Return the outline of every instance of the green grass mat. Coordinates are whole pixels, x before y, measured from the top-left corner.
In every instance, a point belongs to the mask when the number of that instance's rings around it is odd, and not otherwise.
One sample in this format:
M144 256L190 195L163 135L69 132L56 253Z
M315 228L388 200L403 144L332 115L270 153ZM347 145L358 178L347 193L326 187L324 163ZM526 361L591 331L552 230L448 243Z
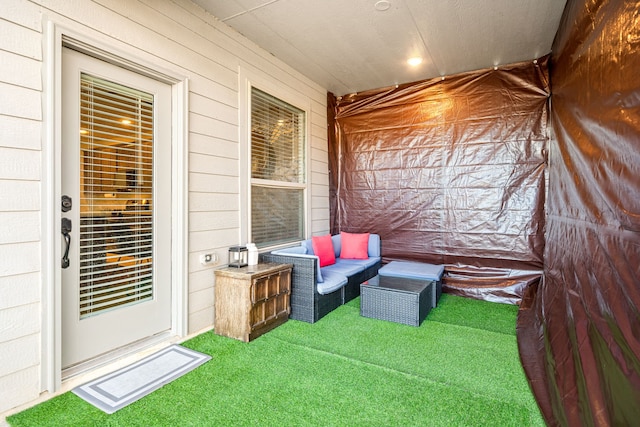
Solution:
M206 332L182 344L210 355L214 358L199 368L112 415L107 415L69 392L8 418L11 426L245 426L266 425L329 426L545 426L519 363L515 338L515 319L517 307L471 300L444 294L438 309L434 309L419 328L359 317L359 299L341 307L313 325L292 320L248 344Z

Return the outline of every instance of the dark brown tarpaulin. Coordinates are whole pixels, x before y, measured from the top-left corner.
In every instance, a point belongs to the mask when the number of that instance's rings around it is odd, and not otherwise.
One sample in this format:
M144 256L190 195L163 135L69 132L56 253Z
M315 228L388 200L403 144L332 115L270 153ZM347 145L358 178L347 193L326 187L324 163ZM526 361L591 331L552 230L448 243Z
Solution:
M331 232L374 232L381 235L383 260L413 260L445 265L445 290L450 293L499 302L519 303L526 287L537 283L542 275L544 242L544 212L548 134L548 103L549 89L546 57L539 60L474 72L349 95L336 99L329 95Z
M548 424L567 426L623 426L640 425L640 14L640 2L617 0L569 0L555 40L550 64L552 93L551 107L554 136L550 143L549 166L549 188L544 279L536 290L532 287L522 303L518 320L518 337L523 365Z

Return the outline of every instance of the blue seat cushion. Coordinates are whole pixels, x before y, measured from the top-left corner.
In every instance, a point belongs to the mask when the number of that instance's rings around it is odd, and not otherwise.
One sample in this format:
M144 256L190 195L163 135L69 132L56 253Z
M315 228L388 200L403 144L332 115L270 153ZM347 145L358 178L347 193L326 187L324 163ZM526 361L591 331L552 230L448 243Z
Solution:
M364 271L365 267L364 263L345 262L345 260L337 259L335 263L321 268L323 276L328 272L332 272L340 274L346 276L350 276L358 273Z
M358 265L362 267L361 270L363 270L374 265L381 260L381 257L371 257L371 256L367 259L337 259L336 262Z
M440 281L444 273L444 266L417 262L393 261L380 268L379 275L388 276Z
M319 294L325 295L337 290L341 288L347 284L348 280L346 276L341 274L337 272L328 271L324 271L325 267L323 267L323 278L323 282L317 282L317 290Z

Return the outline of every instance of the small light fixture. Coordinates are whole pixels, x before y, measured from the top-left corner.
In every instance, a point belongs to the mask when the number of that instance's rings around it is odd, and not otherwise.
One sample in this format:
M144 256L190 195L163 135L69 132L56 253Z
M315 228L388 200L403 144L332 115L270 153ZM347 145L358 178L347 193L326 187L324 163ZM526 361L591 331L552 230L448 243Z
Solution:
M84 129L80 129L80 131L79 131L81 135L89 134L88 133L88 131Z
M126 119L122 119L121 122L121 123L125 125L129 125L131 124L131 120Z
M229 256L228 263L229 267L233 267L240 268L248 265L248 250L246 246L233 246L229 248L228 258Z
M420 65L423 61L424 60L420 57L412 57L407 60L407 62L409 65L414 67Z
M374 6L377 11L387 11L391 6L391 5L390 1L386 0L380 0L376 2Z

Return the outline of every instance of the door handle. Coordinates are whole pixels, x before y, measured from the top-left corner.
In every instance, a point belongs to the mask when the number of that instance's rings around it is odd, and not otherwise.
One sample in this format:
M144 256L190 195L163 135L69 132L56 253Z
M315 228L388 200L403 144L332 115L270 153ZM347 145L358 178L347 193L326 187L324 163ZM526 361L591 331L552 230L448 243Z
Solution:
M69 260L68 256L71 242L71 238L70 233L72 229L72 223L70 219L66 218L62 218L61 231L65 241L65 250L62 259L62 268L64 269L69 267Z

